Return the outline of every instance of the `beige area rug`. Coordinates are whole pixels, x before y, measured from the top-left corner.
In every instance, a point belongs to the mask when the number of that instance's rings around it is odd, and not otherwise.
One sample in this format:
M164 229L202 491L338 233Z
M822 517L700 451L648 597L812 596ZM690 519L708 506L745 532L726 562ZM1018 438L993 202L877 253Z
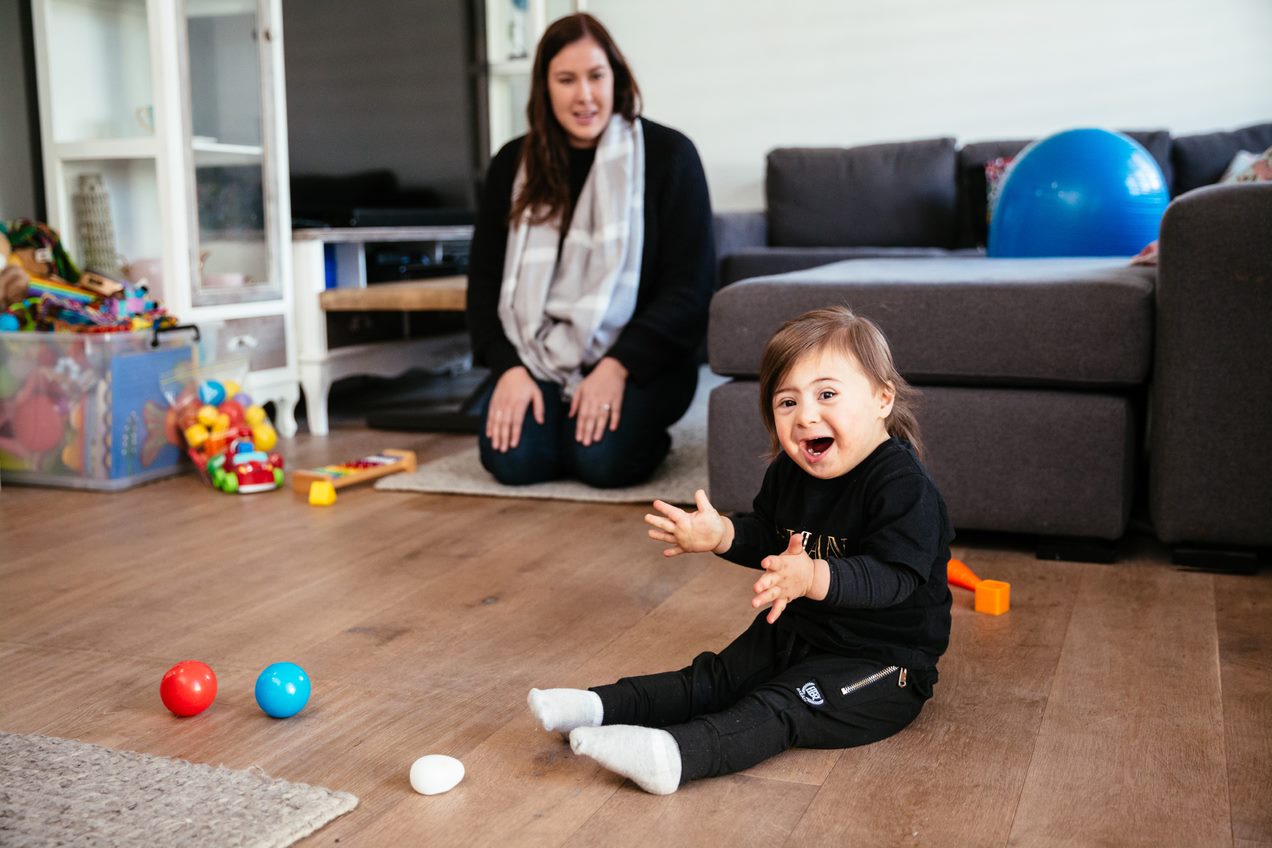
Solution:
M477 446L421 466L416 472L385 477L376 483L376 488L382 490L623 503L648 503L657 498L677 504L692 504L695 490L707 487L707 409L710 390L728 380L711 372L704 366L701 370L697 392L686 415L671 428L672 448L667 458L650 480L641 485L618 489L596 489L570 479L526 486L505 486L497 482L481 465Z
M117 751L77 741L41 736L0 733L0 845L7 846L244 846L282 848L310 834L356 806L359 800L351 794L273 779L258 770L240 771L129 752Z

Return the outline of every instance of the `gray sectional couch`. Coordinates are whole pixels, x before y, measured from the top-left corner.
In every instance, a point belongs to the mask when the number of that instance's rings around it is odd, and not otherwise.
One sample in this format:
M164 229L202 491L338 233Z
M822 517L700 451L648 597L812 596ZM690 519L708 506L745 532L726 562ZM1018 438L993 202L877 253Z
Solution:
M765 212L719 214L717 228L722 289L713 298L708 347L712 370L734 378L712 393L709 430L711 497L719 509L746 510L762 476L767 440L758 416L757 369L764 342L783 320L827 303L847 303L879 324L891 340L898 367L924 393L919 414L931 468L958 528L1034 534L1045 540L1103 540L1077 555L1099 559L1124 532L1144 487L1156 535L1171 544L1235 549L1239 557L1272 541L1272 184L1211 187L1238 150L1272 147L1272 122L1228 133L1175 137L1164 131L1131 132L1159 163L1175 197L1162 222L1160 268L1128 265L1127 259L986 259L984 162L1018 153L1026 141L984 142L956 148L951 138L841 149L777 149L768 156Z

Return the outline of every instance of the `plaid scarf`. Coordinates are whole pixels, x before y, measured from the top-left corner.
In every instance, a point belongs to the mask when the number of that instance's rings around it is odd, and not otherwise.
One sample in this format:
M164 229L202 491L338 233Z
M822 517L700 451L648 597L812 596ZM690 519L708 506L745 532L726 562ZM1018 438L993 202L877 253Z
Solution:
M640 119L628 123L621 115L614 115L599 141L596 156L577 201L566 238L561 242L559 218L536 226L529 223L529 209L509 231L499 309L501 325L526 367L537 379L560 383L569 398L582 379L582 369L599 361L611 347L635 311L644 239L645 150ZM526 178L523 163L514 182L513 195L522 189Z

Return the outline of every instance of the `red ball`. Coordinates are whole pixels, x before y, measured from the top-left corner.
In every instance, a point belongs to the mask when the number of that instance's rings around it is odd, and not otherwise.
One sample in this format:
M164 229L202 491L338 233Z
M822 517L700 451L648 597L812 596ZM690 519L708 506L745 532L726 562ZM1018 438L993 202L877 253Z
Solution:
M213 703L217 690L217 679L212 669L207 665L198 661L188 660L179 663L170 668L163 677L160 687L161 700L170 711L179 716L193 716L203 711Z
M226 400L220 404L219 411L225 414L229 417L231 426L237 426L243 424L244 418L244 409L240 404L232 400Z

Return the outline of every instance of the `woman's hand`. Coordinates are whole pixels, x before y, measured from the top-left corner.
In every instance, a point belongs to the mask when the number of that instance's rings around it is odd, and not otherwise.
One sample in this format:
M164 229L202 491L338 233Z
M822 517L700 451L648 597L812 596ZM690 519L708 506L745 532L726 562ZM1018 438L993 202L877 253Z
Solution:
M569 416L576 419L576 440L586 446L601 440L607 427L611 431L616 430L619 424L623 397L628 371L619 361L611 357L604 357L582 381L574 392L569 411Z
M541 426L544 422L544 400L542 391L524 366L517 366L504 372L497 382L488 405L486 421L486 434L495 450L502 453L518 446L527 408L533 406L534 419Z
M806 596L819 600L825 599L829 586L829 565L823 561L811 559L804 551L802 533L792 533L787 548L782 554L767 557L760 563L766 572L753 586L755 596L752 601L752 606L757 609L767 604L772 604L767 620L771 625L778 619L790 601Z
M704 491L700 489L695 492L697 512L688 512L660 500L655 500L652 505L662 515L646 514L645 522L655 528L648 531L649 538L674 545L663 552L669 558L683 553L706 552L724 553L732 545L733 537L732 523L721 515L709 502Z

